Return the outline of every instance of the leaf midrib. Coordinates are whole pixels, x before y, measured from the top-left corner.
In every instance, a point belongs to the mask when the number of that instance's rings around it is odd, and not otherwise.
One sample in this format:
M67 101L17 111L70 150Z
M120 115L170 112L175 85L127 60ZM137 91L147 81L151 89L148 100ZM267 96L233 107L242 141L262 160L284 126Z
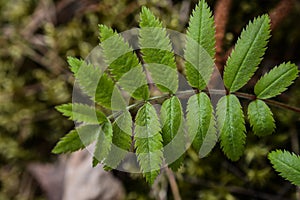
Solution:
M171 116L174 116L173 104L174 99L172 98L171 97L169 106L170 112L170 117L169 124L170 132L170 136L169 134L171 141L172 139L173 137L174 139L173 128L174 124L173 121L173 117Z
M275 75L276 76L273 80L275 81L271 81L271 83L259 93L260 94L256 96L259 98L264 94L265 90L266 92L269 88L273 87L274 84L276 84L282 80L281 78L286 76L289 72L293 70L293 68L291 68L282 74L277 74L277 76ZM272 98L272 95L271 96Z
M247 56L248 58L248 52L251 51L249 50L253 48L253 44L256 43L257 39L259 35L259 34L262 30L263 24L264 26L265 19L264 19L259 28L258 31L255 32L255 37L249 48L247 50L243 57L242 62L238 67L237 71L233 76L235 77L231 80L233 80L231 83L229 90L230 89L231 91L232 87L236 81L236 76L237 78L238 74L240 74L240 70L244 63L246 59Z
M282 160L279 158L275 159L280 163L286 167L291 168L290 170L294 171L296 174L300 175L300 169L298 169L294 167L291 165L290 165L286 162L284 161L286 160ZM291 176L289 173L288 176ZM281 171L280 173L282 173Z
M203 123L204 120L202 119L206 117L202 115L202 116L201 118L201 113L199 113L198 118L199 116L198 121L198 126L197 133L196 137L198 135L200 139L201 137L201 144L202 142L201 146L202 145L205 138L206 134L204 131L204 127L200 124L204 124ZM200 112L202 106L201 106L202 104L205 108L207 106L203 104L205 103L201 104L200 98L200 94L197 94L197 105L199 109ZM202 134L199 136L200 132Z
M256 122L252 125L255 125L256 129L260 129L261 125L263 125L265 121L265 117L263 117L262 113L261 115L262 111L261 109L264 107L261 107L257 104L259 103L258 101L260 100L255 100L257 101L253 103L255 103L255 108L257 112L254 113L258 119L257 122ZM259 124L259 126L256 125Z
M201 10L199 29L198 35L197 42L199 45L197 45L197 74L196 72L197 76L198 88L202 87L201 86L200 81L200 76L201 76L198 70L199 65L199 61L200 57L199 54L200 44L202 48L202 33L203 27L202 29L203 20L204 16L203 18L204 3L205 2L201 1Z
M150 170L152 166L151 163L151 155L149 141L149 130L148 132L149 127L148 122L149 122L148 115L149 110L148 106L151 106L148 104L146 104L145 115L146 122L147 138L147 148L148 152L147 154L149 159L149 163L148 161L147 163ZM150 172L151 174L151 171Z
M229 139L235 155L236 152L236 149L234 141L233 143L234 138L232 126L232 117L231 112L232 114L230 107L230 96L227 97L227 102L226 117L229 121L230 135L229 134L230 138Z

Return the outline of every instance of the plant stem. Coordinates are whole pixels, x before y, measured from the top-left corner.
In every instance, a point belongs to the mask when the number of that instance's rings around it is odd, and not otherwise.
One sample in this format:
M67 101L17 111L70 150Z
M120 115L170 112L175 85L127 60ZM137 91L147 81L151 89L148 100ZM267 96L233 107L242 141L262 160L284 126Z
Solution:
M274 100L266 99L260 99L266 102L267 104L281 108L293 111L299 113L300 113L300 108L288 105L284 103L279 102ZM195 93L194 90L187 90L185 91L181 91L176 93L176 95L180 98L187 98L194 94ZM240 92L236 92L232 94L234 94L239 97L242 98L250 100L255 100L256 98L256 96L252 94L244 93ZM223 95L227 92L223 90L218 90L212 89L208 91L204 91L204 92L217 95Z
M260 99L270 105L280 108L300 113L300 108L285 104L274 100L266 99ZM186 90L184 91L179 91L175 94L178 98L185 99L186 99L195 94L196 94L195 90ZM232 93L238 97L245 99L252 100L253 100L257 99L255 95L246 93L238 92L237 92ZM149 99L148 102L153 103L161 101L170 97L170 95L168 94L164 94L160 96L156 96ZM223 90L211 89L208 91L202 91L209 94L220 95L225 95L227 91ZM127 106L126 109L129 110L138 106L142 105L145 101L139 101L134 104ZM116 113L114 113L107 118L112 118L118 116L124 111L120 111Z
M181 200L181 198L178 187L177 183L175 179L175 177L172 171L173 170L171 170L167 167L165 168L166 172L170 185L174 199L175 200Z

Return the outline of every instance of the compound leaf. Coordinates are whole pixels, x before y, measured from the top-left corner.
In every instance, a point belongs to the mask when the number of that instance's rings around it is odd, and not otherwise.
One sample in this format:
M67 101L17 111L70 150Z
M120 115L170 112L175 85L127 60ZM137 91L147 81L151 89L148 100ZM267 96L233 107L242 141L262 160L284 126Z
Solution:
M289 61L288 63L284 63L274 68L268 73L263 76L257 83L255 86L254 91L258 98L263 99L271 98L276 96L280 94L286 90L288 86L290 86L293 82L298 76L298 68L295 64L291 64Z
M267 43L270 36L270 19L267 14L257 18L248 24L246 28L242 31L241 35L236 44L235 47L227 61L224 73L224 83L227 89L231 92L235 92L246 84L253 75L261 61L263 56L265 52Z
M197 152L201 158L206 156L212 149L215 145L217 141L217 135L215 127L215 120L212 107L211 102L207 94L203 93L199 93L192 96L189 98L187 106L187 120L188 134L192 142L193 147Z
M248 117L253 130L254 134L258 136L264 136L272 134L273 131L274 133L275 125L273 115L270 109L266 104L266 103L261 100L256 100L252 102L251 102L248 107Z
M84 104L77 103L71 104L73 103L69 103L67 104L63 104L61 105L56 107L56 109L64 115L64 116L69 117L70 120L73 120L79 122L83 122L89 124L99 124L105 121L106 119L105 115L100 111L96 109Z
M221 146L223 151L227 157L233 161L237 161L241 156L243 154L245 141L246 137L245 132L246 131L243 112L241 108L240 102L236 96L231 94L223 97L220 99L217 105L217 123L220 133Z
M186 71L187 79L190 85L201 90L205 88L208 82L213 71L215 51L215 29L214 20L211 12L207 4L204 0L200 0L199 4L196 7L193 11L189 21L189 26L187 32L187 38L186 47L184 52L184 56L186 61Z
M90 144L94 141L95 141L100 130L98 125L84 125L86 126L82 126L70 131L70 132L60 139L60 140L53 149L52 152L56 154L72 152L79 150L84 148Z
M299 156L294 154L287 151L276 150L269 153L268 157L272 164L275 170L285 179L298 186L300 186L300 158Z
M162 142L162 137L160 133L161 128L158 119L156 112L154 108L151 104L147 102L139 109L135 119L135 145L137 157L142 171L148 183L153 184L155 179L158 175L160 171L160 167L162 163L162 159L163 155L162 150L163 147Z
M164 149L164 157L166 160L166 162L173 171L177 171L182 164L183 160L183 155L185 151L185 140L183 126L183 114L181 105L180 101L177 96L173 96L169 99L167 99L162 105L160 118L161 116L162 130L162 134Z
M174 55L172 49L171 43L165 28L163 28L162 24L154 15L150 10L143 6L140 16L141 21L140 22L140 45L141 51L143 55L143 59L146 64L146 69L149 71L154 82L161 91L175 93L178 87L178 79L177 72Z

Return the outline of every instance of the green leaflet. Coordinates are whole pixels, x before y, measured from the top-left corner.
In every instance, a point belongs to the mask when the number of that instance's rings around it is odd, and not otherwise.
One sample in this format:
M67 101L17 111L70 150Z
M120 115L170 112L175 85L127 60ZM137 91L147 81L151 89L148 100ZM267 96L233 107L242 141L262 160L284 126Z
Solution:
M123 89L131 94L131 96L138 100L143 99L145 100L149 98L149 92L147 84L146 79L140 77L145 77L145 75L142 68L140 67L136 67L132 69L127 73L119 80L119 84Z
M175 96L174 96L169 99L167 99L162 105L160 118L161 116L163 142L165 146L166 145L171 142L177 133L181 124L183 115L180 100Z
M187 108L187 120L188 134L192 142L193 147L197 152L201 158L206 156L212 149L215 145L217 141L217 135L215 127L215 120L213 112L213 108L210 101L209 97L204 93L200 93L194 95L189 98Z
M77 70L77 71L74 75L76 79L79 83L79 85L84 93L85 93L90 96L94 101L98 80L99 82L101 75L102 77L102 73L100 69L100 68L92 66L91 64L86 64L84 61L81 66Z
M273 115L269 107L261 100L256 100L252 102L251 102L248 107L248 117L251 125L253 129L254 134L260 136L264 136L272 134L273 131L274 133L275 125Z
M99 124L105 121L106 119L105 115L100 111L96 110L96 109L91 107L87 105L77 103L71 104L73 103L69 103L67 104L63 104L61 105L56 107L56 109L64 115L64 116L69 117L70 120L73 120L79 122L83 122L89 124Z
M286 90L288 86L290 86L293 82L298 76L298 68L295 64L291 64L289 61L288 63L284 63L278 66L279 67L274 67L270 72L266 74L259 80L255 86L254 91L258 98L263 99L271 98L276 96L280 94Z
M181 167L183 160L183 155L186 149L185 148L186 144L183 126L183 114L181 105L180 101L177 96L173 96L162 104L160 118L161 116L162 130L162 134L164 149L164 157L166 160L166 162L173 171L177 171Z
M132 133L132 121L130 113L126 111L118 117L113 124L113 136L112 140L113 146L112 144L111 150L105 161L106 167L106 168L115 169L124 158L126 155L130 150L132 141L131 137Z
M98 136L96 140L96 145L94 153L93 162L93 166L95 166L99 163L105 162L105 160L110 151L112 142L112 137L113 133L112 126L111 122L108 120L102 124L100 128L100 130Z
M240 37L237 42L234 49L231 54L227 61L226 66L224 72L224 83L227 89L231 92L235 92L246 84L250 79L253 75L261 61L263 56L265 52L267 43L270 36L270 20L268 15L263 15L255 19L247 25L246 29L243 30Z
M145 99L145 100L149 98L149 93L147 84L146 77L142 70L142 67L139 63L138 59L134 53L132 49L127 42L125 42L123 38L111 29L103 25L99 26L101 44L100 45L102 48L105 60L111 73L115 79L122 88L131 94L134 98L139 99ZM138 87L131 87L137 83L139 83Z
M95 67L90 64L86 64L83 60L79 60L75 58L70 57L69 56L68 61L71 66L71 70L73 71L75 77L84 93L85 93L91 97L95 102L102 106L107 108L111 108L111 98L114 88L114 84L110 77L109 78L107 74L103 73L99 67Z
M276 150L269 153L268 157L276 171L280 173L280 177L281 176L292 183L298 186L300 186L300 158L299 156L294 154L287 151Z
M245 132L246 131L243 112L241 108L240 102L236 96L231 94L223 97L220 99L217 105L217 123L220 133L221 146L223 150L227 157L233 161L237 161L241 156L243 154L245 141L246 137Z
M81 126L71 131L63 137L60 140L53 149L52 153L58 154L63 153L73 152L84 148L90 144L94 141L95 141L100 130L99 125L84 125L86 126Z
M70 56L68 57L67 58L68 63L70 66L70 70L74 73L72 74L76 74L78 71L80 67L80 66L84 64L84 60L78 59Z
M122 76L133 68L136 67L140 67L138 59L133 52L133 50L129 45L118 33L113 31L113 29L108 27L104 25L99 25L100 39L101 42L100 45L102 48L104 56L105 62L109 65L109 69L111 73L116 80L119 80Z
M139 109L135 119L135 145L137 157L142 171L148 183L153 184L155 179L158 175L160 171L160 167L162 163L162 159L163 155L162 150L163 147L162 142L162 137L160 133L161 128L158 119L156 112L154 108L151 104L147 102Z
M149 71L154 82L161 91L176 93L178 86L178 79L177 72L174 55L172 50L171 43L165 28L163 28L162 24L154 15L150 10L143 6L140 16L141 21L140 22L140 45L141 51L143 55L143 60L145 61L147 70Z
M111 108L112 95L115 88L114 87L114 83L110 77L106 74L103 74L100 79L97 86L96 90L95 99L96 103L97 103L107 108Z
M184 56L186 61L186 71L187 79L190 85L201 90L205 88L210 79L211 75L213 71L215 51L215 29L214 20L211 12L207 4L204 0L200 0L199 4L195 8L190 18L189 25L187 33L187 38L186 47L184 52Z

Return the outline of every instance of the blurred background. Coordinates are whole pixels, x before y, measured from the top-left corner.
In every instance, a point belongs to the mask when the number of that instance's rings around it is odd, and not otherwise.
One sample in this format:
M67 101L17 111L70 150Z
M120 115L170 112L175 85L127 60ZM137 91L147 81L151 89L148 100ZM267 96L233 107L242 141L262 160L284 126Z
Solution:
M66 62L67 55L85 58L98 43L98 24L104 24L113 28L120 32L138 26L140 7L145 4L161 19L165 27L185 33L190 13L198 0L121 0L16 0L12 1L0 0L0 200L27 200L31 199L44 200L76 199L80 200L103 199L174 199L165 171L153 187L147 185L141 175L124 173L116 171L105 173L99 168L95 174L96 180L84 174L89 174L85 162L85 155L78 153L59 156L53 155L51 151L58 139L75 126L55 110L54 106L71 101L72 88L74 80ZM286 149L299 154L300 114L290 111L271 107L275 117L277 128L272 136L257 139L248 128L246 149L243 158L237 162L230 162L223 154L217 145L208 157L200 160L195 152L188 151L184 165L175 175L182 199L226 200L245 199L300 199L299 189L284 180L275 173L267 159L267 153L274 149ZM300 66L300 2L289 0L221 0L217 1L207 0L209 5L216 15L218 36L217 59L220 68L244 26L256 16L269 12L273 21L270 41L265 58L255 76L243 91L253 93L253 85L259 76L276 65L289 60ZM289 91L275 99L291 105L300 107L300 80L299 77ZM242 99L242 104L246 106L249 102ZM82 178L74 180L72 174Z

